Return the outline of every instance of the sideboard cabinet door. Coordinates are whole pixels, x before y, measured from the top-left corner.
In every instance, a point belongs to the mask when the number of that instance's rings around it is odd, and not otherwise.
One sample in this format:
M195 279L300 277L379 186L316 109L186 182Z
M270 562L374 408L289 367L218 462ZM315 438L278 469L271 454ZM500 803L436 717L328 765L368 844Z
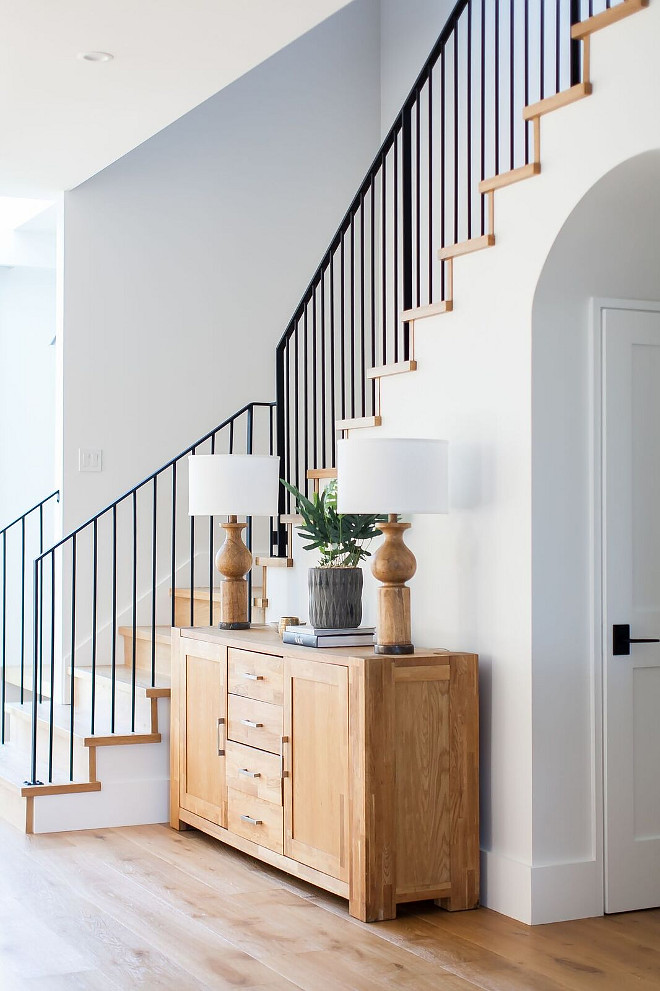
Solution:
M181 745L180 750L180 801L182 807L222 827L227 826L226 759L226 720L227 648L219 645L181 638L179 673L181 683L179 697L181 701L180 716Z
M284 855L341 880L348 880L349 837L348 828L349 771L348 766L348 670L345 666L285 657L284 670Z

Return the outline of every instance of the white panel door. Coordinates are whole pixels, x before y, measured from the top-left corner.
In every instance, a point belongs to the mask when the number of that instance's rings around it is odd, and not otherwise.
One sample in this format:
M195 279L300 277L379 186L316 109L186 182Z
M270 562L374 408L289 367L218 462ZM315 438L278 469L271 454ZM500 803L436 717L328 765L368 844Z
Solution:
M605 911L616 912L660 906L660 643L627 643L628 632L631 639L660 639L660 312L616 308L602 310L603 376L604 540L603 548L606 651L604 681L605 835Z

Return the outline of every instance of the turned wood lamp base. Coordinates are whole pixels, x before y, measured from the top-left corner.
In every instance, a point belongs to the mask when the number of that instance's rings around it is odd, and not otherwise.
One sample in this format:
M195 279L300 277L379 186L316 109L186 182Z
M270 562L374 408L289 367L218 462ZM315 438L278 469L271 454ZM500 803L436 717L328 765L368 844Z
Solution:
M397 522L397 514L391 514L387 522L378 526L385 538L383 543L374 556L372 564L372 574L382 584L378 591L378 614L376 643L374 648L375 654L402 655L414 653L414 646L411 641L410 589L405 584L416 573L416 559L403 540L405 531L410 528L410 524Z
M224 578L220 586L220 612L221 620L217 628L225 630L242 630L250 628L248 608L248 584L245 576L252 566L252 555L242 540L242 532L246 527L247 523L237 523L237 516L229 516L228 522L221 525L226 535L225 541L215 557L216 568Z

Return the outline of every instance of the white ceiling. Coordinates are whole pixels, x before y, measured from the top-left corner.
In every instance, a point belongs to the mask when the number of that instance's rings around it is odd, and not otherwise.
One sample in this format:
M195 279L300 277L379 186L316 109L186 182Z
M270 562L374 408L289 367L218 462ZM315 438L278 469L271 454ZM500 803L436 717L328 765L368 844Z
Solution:
M350 0L17 0L0 0L0 195L46 196L75 186L114 161L347 4ZM93 63L79 60L78 53L98 50L115 54L113 62Z

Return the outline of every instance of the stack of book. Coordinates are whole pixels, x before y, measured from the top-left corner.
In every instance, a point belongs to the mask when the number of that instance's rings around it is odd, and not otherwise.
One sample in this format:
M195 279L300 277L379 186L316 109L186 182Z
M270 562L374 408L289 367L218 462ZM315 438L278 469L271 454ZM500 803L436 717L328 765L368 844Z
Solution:
M306 625L286 627L283 637L283 643L295 644L308 647L369 647L374 645L375 628L369 627L338 629L321 629Z

